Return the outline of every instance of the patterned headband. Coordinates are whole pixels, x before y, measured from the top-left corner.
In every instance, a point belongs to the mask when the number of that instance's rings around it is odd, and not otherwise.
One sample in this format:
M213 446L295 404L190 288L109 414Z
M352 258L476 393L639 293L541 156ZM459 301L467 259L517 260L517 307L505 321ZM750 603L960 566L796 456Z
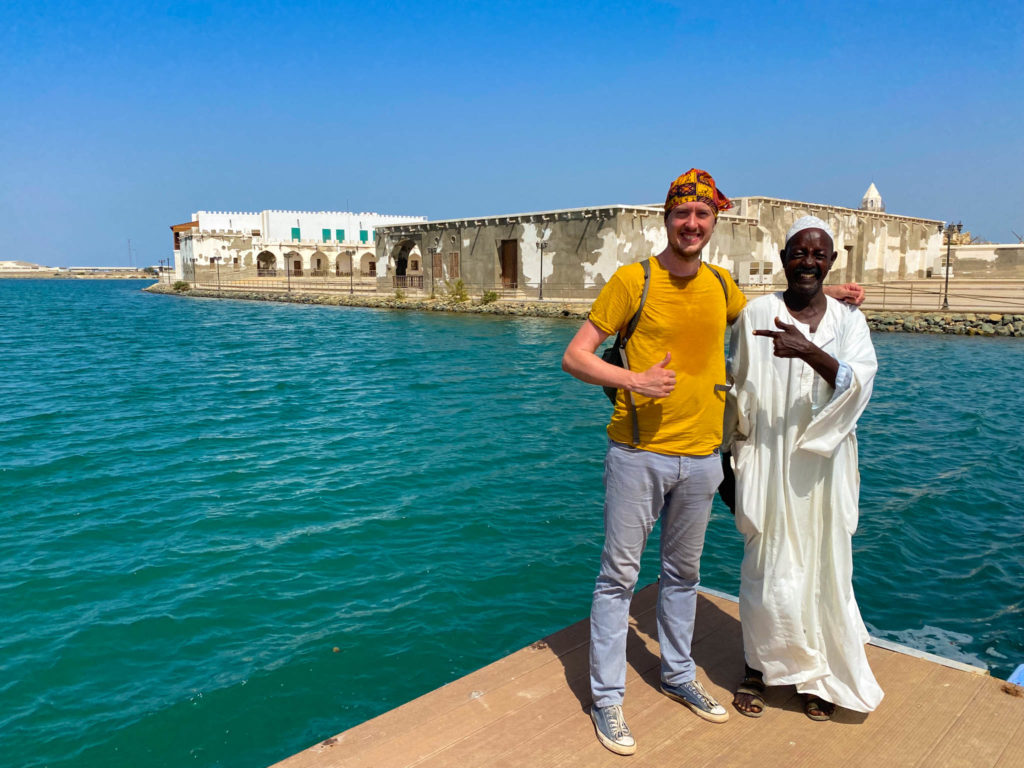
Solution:
M734 204L717 188L714 180L710 174L700 169L693 168L677 178L670 187L665 204L665 213L671 211L675 206L689 202L702 202L708 205L717 217L719 212L731 209Z

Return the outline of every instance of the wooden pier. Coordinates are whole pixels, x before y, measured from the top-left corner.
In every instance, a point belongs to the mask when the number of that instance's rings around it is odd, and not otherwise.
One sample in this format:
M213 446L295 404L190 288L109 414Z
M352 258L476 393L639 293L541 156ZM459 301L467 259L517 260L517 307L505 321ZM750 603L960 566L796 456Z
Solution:
M769 688L767 712L759 720L742 716L729 704L743 669L738 604L727 596L705 591L700 595L693 649L701 681L731 711L728 723L708 724L658 691L659 661L655 622L656 584L636 594L631 610L625 714L638 745L637 754L624 758L607 751L597 742L589 716L588 657L589 622L582 621L434 691L328 739L278 764L275 768L503 767L580 766L673 766L723 768L730 766L920 766L930 768L1023 768L1024 759L1024 690L988 676L987 671L885 643L869 645L867 657L886 695L878 710L868 716L839 709L830 722L812 722L802 712L801 700L792 687Z

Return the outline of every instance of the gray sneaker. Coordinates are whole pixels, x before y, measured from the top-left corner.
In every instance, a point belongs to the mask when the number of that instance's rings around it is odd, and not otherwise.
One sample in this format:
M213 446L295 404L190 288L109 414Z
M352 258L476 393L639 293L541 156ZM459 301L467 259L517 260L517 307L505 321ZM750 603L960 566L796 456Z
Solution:
M671 698L684 704L700 717L711 722L720 723L727 721L729 716L727 710L709 695L699 681L694 680L677 685L672 685L661 681L661 691Z
M633 755L636 750L636 743L624 719L621 705L612 705L604 707L591 707L591 717L594 724L597 736L602 745L614 753L622 755Z

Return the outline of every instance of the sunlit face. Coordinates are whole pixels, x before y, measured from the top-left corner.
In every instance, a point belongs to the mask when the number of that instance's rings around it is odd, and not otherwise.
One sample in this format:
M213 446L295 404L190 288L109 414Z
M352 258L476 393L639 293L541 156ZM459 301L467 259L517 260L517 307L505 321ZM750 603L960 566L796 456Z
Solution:
M685 258L691 258L700 254L712 235L716 221L715 213L710 206L702 202L688 202L675 206L667 215L665 221L669 247L675 254Z
M789 288L804 293L813 294L820 290L824 280L837 256L831 237L823 229L812 228L802 230L793 236L781 253L781 257Z

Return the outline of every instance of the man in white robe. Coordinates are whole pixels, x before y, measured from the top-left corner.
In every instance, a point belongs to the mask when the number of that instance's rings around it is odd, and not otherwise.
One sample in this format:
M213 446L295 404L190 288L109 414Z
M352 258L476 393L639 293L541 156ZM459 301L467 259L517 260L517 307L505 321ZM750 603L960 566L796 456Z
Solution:
M855 426L870 397L877 364L866 321L858 309L825 296L821 285L836 257L829 225L815 217L804 217L791 228L782 255L788 290L751 300L733 329L730 358L735 384L726 418L726 445L731 441L736 478L736 525L746 540L741 572L740 609L747 674L733 704L742 714L758 717L764 710L763 685L794 685L805 697L805 713L814 720L828 719L836 705L861 712L874 711L883 695L867 663L864 646L869 638L853 595L851 538L858 524L859 477Z

